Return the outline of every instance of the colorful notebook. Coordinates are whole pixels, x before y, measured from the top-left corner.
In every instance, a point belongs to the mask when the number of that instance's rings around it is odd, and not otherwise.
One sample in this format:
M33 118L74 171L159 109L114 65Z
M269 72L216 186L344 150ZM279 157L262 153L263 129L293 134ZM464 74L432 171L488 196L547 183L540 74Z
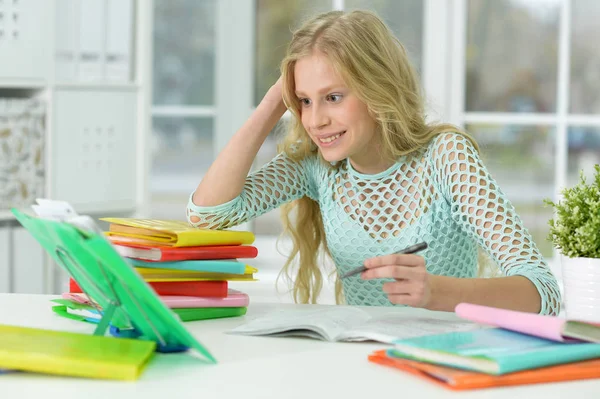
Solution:
M447 367L404 359L389 357L383 350L375 352L368 356L368 360L374 363L394 368L416 376L430 382L451 390L458 391L497 387L579 380L600 378L600 359L589 360L573 363L515 372L497 376Z
M245 274L214 273L208 272L201 272L180 270L162 269L153 269L136 267L135 270L142 276L144 280L149 282L164 281L209 281L214 280L218 281L222 280L231 281L254 281L253 273L254 273L258 270L246 265Z
M197 308L220 307L247 307L249 303L249 299L248 295L236 290L230 289L227 296L223 298L213 297L215 298L205 297L177 296L159 296L160 300L168 307L171 309L180 308ZM87 298L84 294L72 293L65 293L61 296L65 299L73 300L79 303L86 304L90 304Z
M466 303L461 303L455 307L455 313L460 317L474 322L502 328L539 337L562 342L570 340L579 340L591 342L600 342L600 324L596 325L588 322L564 319L554 316L536 314L502 309Z
M182 271L193 271L219 273L236 274L241 275L245 274L247 270L247 266L243 263L236 260L190 260L166 262L155 262L136 259L127 259L128 262L135 267L141 268L164 269Z
M52 306L52 311L56 314L63 317L73 320L98 324L102 317L102 312L98 305L93 306L86 300L77 301L67 298L62 298L60 299L56 299L50 300L57 304ZM127 325L120 325L112 323L112 325L118 328L127 328Z
M119 254L124 257L149 261L159 262L193 260L203 260L256 258L258 251L256 247L248 245L218 246L176 247L169 247L153 245L139 245L124 243L120 243L117 236L112 236L111 241Z
M0 325L0 368L59 375L103 379L126 380L136 380L155 352L156 342L146 340L108 337L40 329L4 325Z
M91 217L85 216L65 216L57 215L50 219L28 215L16 209L12 209L13 214L51 256L55 262L73 278L88 296L98 303L103 310L103 317L95 328L94 335L103 336L109 331L117 336L138 337L142 340L154 341L158 351L166 352L194 350L209 363L217 363L212 355L185 327L134 269L118 254ZM110 328L111 324L115 326L128 326L116 332ZM49 213L54 214L54 208L49 209Z
M175 220L161 220L126 218L100 218L110 224L109 231L105 234L112 236L129 238L128 242L134 242L138 239L140 244L157 243L167 246L180 247L226 245L248 245L253 243L255 238L254 233L247 231L223 230L201 229L196 228L183 221Z
M226 297L228 292L228 281L161 281L157 282L147 282L157 295L187 296L204 297ZM77 283L71 278L69 280L69 293L81 293L83 292Z
M592 343L557 342L498 328L487 328L476 330L432 335L395 341L394 348L389 350L387 354L392 357L397 357L426 362L496 375L536 368L591 359L600 357L600 344Z

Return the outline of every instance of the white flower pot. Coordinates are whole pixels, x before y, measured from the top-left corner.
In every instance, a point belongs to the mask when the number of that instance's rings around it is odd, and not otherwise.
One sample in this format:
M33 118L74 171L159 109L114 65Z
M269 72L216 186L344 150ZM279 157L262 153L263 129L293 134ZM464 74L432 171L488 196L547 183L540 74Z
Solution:
M600 323L600 258L572 258L562 257L562 274L564 289L564 294L563 301L565 313L567 318Z

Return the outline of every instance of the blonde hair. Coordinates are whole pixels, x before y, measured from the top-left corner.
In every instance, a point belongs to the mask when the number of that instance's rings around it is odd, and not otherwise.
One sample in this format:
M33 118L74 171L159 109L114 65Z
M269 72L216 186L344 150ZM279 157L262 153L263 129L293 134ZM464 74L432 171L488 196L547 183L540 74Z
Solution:
M295 95L294 67L297 61L317 51L325 55L348 87L365 103L378 128L385 156L392 160L426 146L436 135L450 131L461 132L478 148L475 141L455 126L448 124L427 124L424 115L424 103L417 75L410 62L404 47L377 15L367 11L354 11L347 13L340 11L331 11L314 17L294 32L281 66L284 101L292 115L290 130L278 150L296 161L319 152L301 124L300 105ZM323 277L317 261L319 254L323 253L329 256L321 213L317 203L306 196L283 206L281 210L284 233L291 236L293 245L290 255L280 274L293 281L293 298L297 303L316 303L323 284ZM336 302L340 304L343 300L340 281L336 277L335 284ZM291 266L295 257L300 257L296 279L291 278ZM326 163L330 167L336 167Z

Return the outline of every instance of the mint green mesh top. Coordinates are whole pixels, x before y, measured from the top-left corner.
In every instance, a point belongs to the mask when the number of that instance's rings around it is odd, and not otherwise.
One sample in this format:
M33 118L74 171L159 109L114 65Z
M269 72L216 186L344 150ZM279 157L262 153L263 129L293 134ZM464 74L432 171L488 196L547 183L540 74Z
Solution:
M477 273L477 247L483 248L507 276L522 275L534 283L542 299L541 314L557 314L560 307L560 293L555 279L513 206L488 172L471 143L463 135L446 133L434 138L426 148L401 158L392 167L378 174L367 175L354 171L348 159L331 168L315 154L297 162L281 153L259 170L250 174L240 195L228 202L217 206L201 207L194 204L190 195L187 213L188 221L195 227L217 229L228 228L257 217L287 202L306 196L317 202L321 210L328 248L339 273L343 273L362 264L366 258L392 253L421 241L428 242L428 248L419 254L425 257L428 273L457 277L475 277ZM342 280L346 302L351 305L391 305L381 285L388 280L362 280L358 274Z

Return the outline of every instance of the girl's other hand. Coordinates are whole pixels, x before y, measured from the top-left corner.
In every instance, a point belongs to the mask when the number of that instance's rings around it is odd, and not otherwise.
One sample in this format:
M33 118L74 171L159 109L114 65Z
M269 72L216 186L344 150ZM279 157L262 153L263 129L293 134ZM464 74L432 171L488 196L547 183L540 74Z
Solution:
M413 307L426 308L430 302L432 294L431 283L431 277L427 271L425 260L422 256L411 254L391 254L375 257L365 260L364 265L368 269L361 274L361 278L367 280L389 278L394 279L394 281L384 283L382 288L387 295L391 303L408 305Z

